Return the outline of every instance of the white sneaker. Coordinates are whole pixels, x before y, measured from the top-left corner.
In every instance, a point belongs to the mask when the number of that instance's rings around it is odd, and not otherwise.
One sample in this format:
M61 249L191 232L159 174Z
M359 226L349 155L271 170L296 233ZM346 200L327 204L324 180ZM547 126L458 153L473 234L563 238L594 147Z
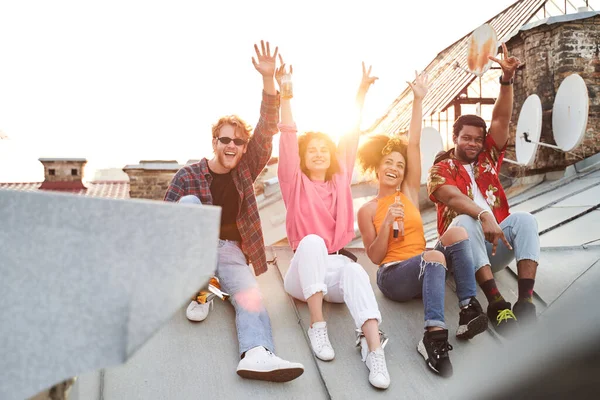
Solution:
M324 361L329 361L333 359L335 355L333 348L330 342L328 337L327 326L326 322L315 322L308 330L308 335L310 340L311 346L317 358L318 358Z
M212 299L209 302L203 304L193 301L189 304L186 310L186 316L190 321L194 321L198 322L202 321L208 317L209 309L213 303Z
M290 381L300 376L304 371L303 364L290 362L282 359L266 349L262 346L258 346L251 349L246 352L244 358L240 360L237 369L237 374L243 378L254 379L276 382L285 382Z
M388 388L390 384L390 377L387 369L384 351L380 346L377 350L370 352L367 356L366 365L370 371L369 376L369 381L371 385L377 388L384 389Z

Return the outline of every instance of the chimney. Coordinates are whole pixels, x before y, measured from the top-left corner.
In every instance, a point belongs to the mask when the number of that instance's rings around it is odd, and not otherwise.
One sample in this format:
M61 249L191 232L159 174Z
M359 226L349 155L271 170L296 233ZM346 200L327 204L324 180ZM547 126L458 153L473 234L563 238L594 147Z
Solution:
M86 189L82 181L84 169L87 160L84 158L40 158L39 161L44 165L44 174L45 178L39 190L55 190L74 191Z
M129 176L130 186L130 198L140 198L158 200L163 200L168 187L175 173L183 166L174 160L162 161L164 160L142 160L136 165L127 165L122 170Z

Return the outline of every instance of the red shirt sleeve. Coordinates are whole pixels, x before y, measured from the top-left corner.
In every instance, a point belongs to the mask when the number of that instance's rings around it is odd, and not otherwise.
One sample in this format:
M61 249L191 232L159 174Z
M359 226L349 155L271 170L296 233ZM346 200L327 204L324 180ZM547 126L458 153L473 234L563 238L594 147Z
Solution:
M427 186L429 198L435 203L438 203L433 194L439 188L446 185L458 186L455 177L455 173L453 173L456 168L452 160L444 160L431 167L428 175Z

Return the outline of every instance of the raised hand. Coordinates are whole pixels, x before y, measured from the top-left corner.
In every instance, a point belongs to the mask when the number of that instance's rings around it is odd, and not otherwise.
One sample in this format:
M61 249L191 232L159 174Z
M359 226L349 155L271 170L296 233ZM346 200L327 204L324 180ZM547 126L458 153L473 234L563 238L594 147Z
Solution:
M362 62L362 77L359 89L359 92L366 93L372 84L374 84L378 77L370 76L372 68L372 66L369 66L368 70L366 70L364 62Z
M293 72L293 68L291 64L290 67L289 72L286 72L286 65L283 60L281 54L279 54L280 66L276 71L275 74L275 78L277 82L280 89L281 91L282 87L282 81L281 83L282 77L286 74L292 74Z
M414 83L410 82L407 82L411 88L415 99L423 99L428 91L428 74L424 72L420 74L415 70L415 79Z
M256 70L265 78L271 78L274 76L276 68L276 59L278 51L278 47L275 48L273 55L271 55L270 46L269 42L267 42L265 47L265 42L261 40L261 51L255 43L254 48L256 53L257 59L256 61L254 57L252 57L252 62Z
M489 59L499 64L503 72L503 81L507 81L513 78L515 73L517 69L521 64L520 60L513 56L509 56L507 48L505 43L502 44L503 52L503 58L501 59L491 56L489 56Z

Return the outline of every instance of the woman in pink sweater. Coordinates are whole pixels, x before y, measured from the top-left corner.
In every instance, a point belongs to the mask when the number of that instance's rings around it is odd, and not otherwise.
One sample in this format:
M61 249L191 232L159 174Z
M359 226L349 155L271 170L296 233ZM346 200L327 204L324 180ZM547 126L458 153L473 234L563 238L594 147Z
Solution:
M366 93L377 78L370 76L371 67L367 72L363 64L363 74L357 97L359 116L356 126L353 131L343 137L337 147L328 135L318 132L309 132L297 137L297 130L292 116L290 98L281 97L281 114L278 176L281 190L286 209L286 228L288 239L295 254L284 280L285 290L295 298L307 302L311 317L311 323L308 334L315 355L326 362L334 358L334 351L328 337L327 327L322 310L323 300L347 305L356 325L362 358L369 370L369 382L377 388L387 388L390 384L379 328L381 315L367 274L354 255L342 248L354 238L354 219L351 184L359 138L360 116ZM282 60L282 66L277 73L278 83L286 70Z

